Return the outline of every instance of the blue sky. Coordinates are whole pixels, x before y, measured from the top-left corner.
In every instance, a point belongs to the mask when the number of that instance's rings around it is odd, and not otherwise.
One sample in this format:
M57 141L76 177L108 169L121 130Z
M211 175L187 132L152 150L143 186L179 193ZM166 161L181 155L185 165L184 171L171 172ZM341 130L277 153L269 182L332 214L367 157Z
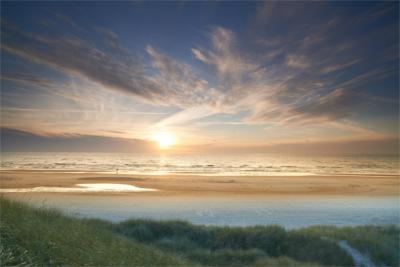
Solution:
M176 141L175 150L194 151L208 148L232 150L279 150L279 146L294 144L327 146L355 142L392 143L392 149L398 142L399 90L399 7L398 2L130 2L2 2L1 24L2 34L1 43L2 127L7 129L7 136L20 131L30 135L54 140L95 137L152 142L159 133L170 136ZM50 140L48 147L55 146Z

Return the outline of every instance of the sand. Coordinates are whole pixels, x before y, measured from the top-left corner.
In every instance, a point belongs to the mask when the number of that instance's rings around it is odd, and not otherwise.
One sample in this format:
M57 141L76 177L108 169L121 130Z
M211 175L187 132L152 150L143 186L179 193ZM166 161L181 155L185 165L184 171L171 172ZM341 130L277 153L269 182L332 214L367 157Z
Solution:
M156 189L159 191L145 192L130 192L125 194L150 194L154 196L173 195L199 196L208 195L220 196L231 195L253 195L262 196L285 195L340 195L363 196L399 196L399 175L344 175L336 176L332 175L322 176L209 176L183 175L162 175L158 176L144 175L129 175L103 174L86 172L73 172L69 173L49 171L0 171L0 188L30 188L43 186L50 187L72 187L77 184L100 183L112 183L125 184L139 187ZM112 192L101 192L101 194L112 194Z

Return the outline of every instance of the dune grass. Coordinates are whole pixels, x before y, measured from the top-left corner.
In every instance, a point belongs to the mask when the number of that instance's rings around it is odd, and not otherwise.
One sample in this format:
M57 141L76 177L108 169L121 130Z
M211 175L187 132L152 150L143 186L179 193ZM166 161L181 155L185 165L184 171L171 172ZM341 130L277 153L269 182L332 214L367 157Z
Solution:
M1 209L0 240L0 266L19 265L36 265L57 266L61 265L80 266L233 266L349 266L354 265L351 257L337 245L339 240L346 240L354 247L371 257L374 262L380 265L399 266L399 226L371 226L349 227L317 226L294 230L286 230L278 225L243 227L220 227L195 225L185 222L177 221L131 220L117 224L97 219L80 219L68 217L53 209L31 207L25 204L0 198Z
M56 210L43 208L32 208L24 204L1 198L1 221L0 234L1 240L0 253L2 266L24 265L45 266L59 266L63 265L78 266L184 266L193 265L176 256L162 251L153 247L130 240L102 228L94 227L81 220L64 216Z
M254 264L263 261L267 264L266 255L275 259L284 257L291 258L292 262L297 261L309 264L333 266L348 266L353 265L352 258L338 246L335 241L291 231L287 231L278 225L246 227L226 227L196 226L186 222L177 221L161 222L146 220L130 220L114 226L116 231L127 237L157 246L162 249L177 252L189 259L206 265L227 266L242 266Z
M364 225L366 226L346 227L322 226L315 226L302 229L295 231L305 235L317 237L323 236L330 239L339 241L340 240L346 240L349 244L370 257L374 263L380 266L400 266L400 231L398 226L378 226Z

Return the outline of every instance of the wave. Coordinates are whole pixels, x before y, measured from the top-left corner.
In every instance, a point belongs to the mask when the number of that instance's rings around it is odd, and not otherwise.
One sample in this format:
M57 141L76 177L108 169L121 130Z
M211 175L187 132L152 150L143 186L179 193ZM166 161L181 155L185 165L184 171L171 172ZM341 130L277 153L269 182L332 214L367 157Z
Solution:
M2 153L1 170L46 170L69 171L82 171L99 172L127 174L183 174L190 173L202 175L212 174L223 175L236 175L263 176L280 175L284 176L291 175L364 174L399 175L398 157L314 157L281 156L261 154L250 155L246 154L239 156L205 156L175 155L171 156L161 155L118 154L76 153Z

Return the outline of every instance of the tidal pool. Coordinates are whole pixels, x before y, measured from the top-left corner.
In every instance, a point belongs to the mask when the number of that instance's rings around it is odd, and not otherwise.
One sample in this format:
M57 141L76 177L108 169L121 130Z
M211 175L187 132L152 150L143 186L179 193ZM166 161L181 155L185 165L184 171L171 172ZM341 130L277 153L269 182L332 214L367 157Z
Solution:
M14 188L0 189L0 193L61 193L83 193L88 192L92 193L101 192L142 192L157 191L157 189L145 188L138 187L133 185L124 184L106 183L90 183L86 184L76 184L75 187L50 187L44 186L29 188Z

